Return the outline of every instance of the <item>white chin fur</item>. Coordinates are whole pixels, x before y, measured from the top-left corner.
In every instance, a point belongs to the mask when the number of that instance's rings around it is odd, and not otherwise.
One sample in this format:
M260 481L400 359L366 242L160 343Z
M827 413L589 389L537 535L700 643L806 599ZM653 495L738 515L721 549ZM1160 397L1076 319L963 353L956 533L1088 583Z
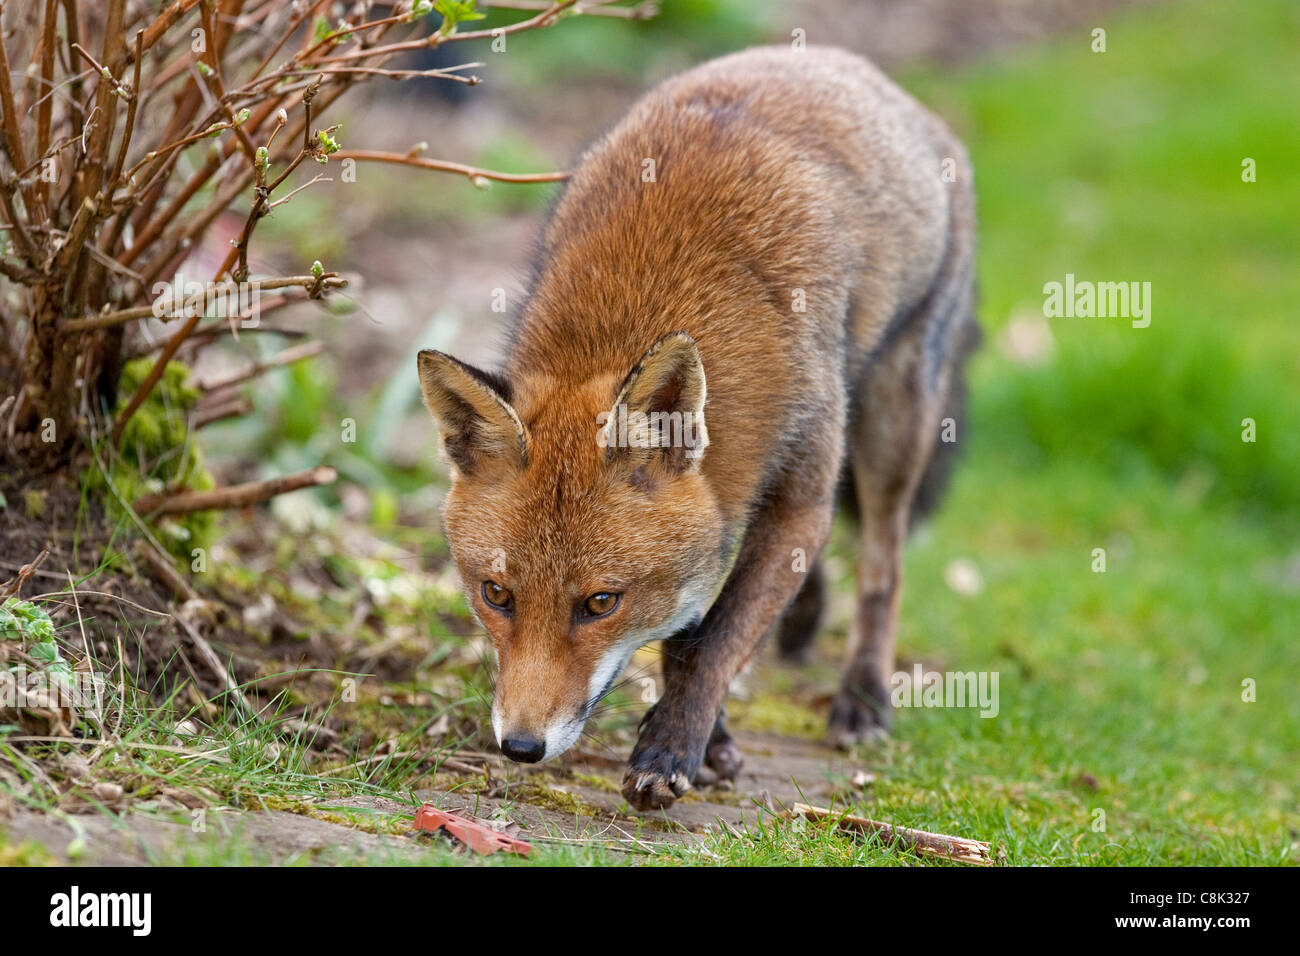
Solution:
M636 650L648 643L669 637L691 622L700 618L708 606L712 593L712 588L703 591L687 590L682 593L675 611L668 621L656 628L630 632L609 649L593 671L588 685L588 700L597 696L624 670Z
M491 720L494 734L498 747L502 745L503 738L502 719L498 708L494 705L492 708Z
M626 667L635 651L646 644L672 635L703 614L712 595L712 590L701 593L690 591L684 592L672 617L658 628L630 632L607 651L591 674L588 687L588 700L594 698L613 682ZM542 763L561 755L577 742L585 725L585 719L571 719L554 722L545 732L545 748ZM499 747L503 738L502 718L495 704L492 711L492 726Z
M547 729L545 739L545 750L542 761L548 761L564 753L577 741L585 724L583 720L572 720L553 725Z

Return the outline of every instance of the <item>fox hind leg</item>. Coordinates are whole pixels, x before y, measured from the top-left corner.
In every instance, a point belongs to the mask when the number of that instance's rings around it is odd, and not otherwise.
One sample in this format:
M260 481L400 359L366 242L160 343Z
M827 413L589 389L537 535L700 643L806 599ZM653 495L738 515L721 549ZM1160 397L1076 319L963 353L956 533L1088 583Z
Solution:
M946 419L962 393L961 366L978 337L972 313L974 290L968 246L959 233L950 246L949 256L931 294L885 346L865 372L855 405L849 438L849 457L858 512L860 548L857 571L857 614L840 690L832 701L828 724L828 741L840 748L886 735L891 723L890 682L894 671L896 631L902 585L903 548L918 490L926 485L926 475L952 453L947 447L936 457Z
M809 569L805 579L794 599L783 615L777 627L776 642L780 657L791 662L800 662L806 659L823 617L826 599L826 586L824 574L820 561L816 561Z

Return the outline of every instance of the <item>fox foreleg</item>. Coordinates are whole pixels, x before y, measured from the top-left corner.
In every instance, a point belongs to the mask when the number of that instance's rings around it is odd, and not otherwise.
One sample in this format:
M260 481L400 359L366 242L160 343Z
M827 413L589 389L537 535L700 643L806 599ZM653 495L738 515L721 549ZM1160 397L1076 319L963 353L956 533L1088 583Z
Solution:
M765 636L799 590L829 537L839 463L837 457L818 468L791 470L750 523L729 580L697 628L676 634L665 642L665 691L644 722L623 783L623 796L639 811L667 808L691 786L712 743L716 743L728 761L738 762L738 752L730 741L714 735L731 680L749 662Z

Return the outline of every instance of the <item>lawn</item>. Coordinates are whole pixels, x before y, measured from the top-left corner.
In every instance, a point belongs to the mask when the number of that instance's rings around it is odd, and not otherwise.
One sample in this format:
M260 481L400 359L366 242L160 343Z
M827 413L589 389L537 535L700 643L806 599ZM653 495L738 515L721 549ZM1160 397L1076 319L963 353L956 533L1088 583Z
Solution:
M1300 299L1300 128L1291 119L1285 65L1300 56L1300 11L1284 1L1240 5L1201 3L1129 14L1107 22L1107 51L1094 54L1087 32L960 73L918 72L903 79L948 118L972 148L980 199L984 348L974 365L969 451L942 513L910 548L901 647L957 670L997 669L1001 676L1002 714L986 721L960 710L906 711L896 733L907 749L878 781L875 815L924 828L996 837L1016 863L1180 864L1295 862L1300 806L1300 699L1286 689L1300 672L1300 538L1300 334L1296 304ZM1125 319L1047 319L1055 349L1030 365L1001 349L1008 324L1041 325L1042 286L1070 274L1100 281L1150 281L1153 289L1151 327L1135 328ZM983 591L965 598L944 586L945 567L961 556L982 571ZM1257 182L1242 182L1245 157L1256 160ZM1256 442L1241 440L1246 417L1256 421ZM1105 549L1105 573L1093 570L1096 548ZM1255 701L1242 701L1245 680L1254 681Z

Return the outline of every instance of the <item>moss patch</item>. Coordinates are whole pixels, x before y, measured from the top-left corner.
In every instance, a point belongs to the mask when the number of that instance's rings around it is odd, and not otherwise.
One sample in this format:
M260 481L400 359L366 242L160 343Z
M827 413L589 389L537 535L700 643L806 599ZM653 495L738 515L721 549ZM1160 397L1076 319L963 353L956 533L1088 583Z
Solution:
M160 381L125 426L119 454L113 458L108 474L117 494L104 494L111 514L122 518L120 501L132 503L144 495L165 490L209 490L216 484L203 463L201 453L190 433L190 415L203 393L189 382L190 370L184 363L169 362ZM182 516L164 518L157 523L160 539L176 557L189 561L193 549L210 547L216 520L213 512L196 512ZM127 363L121 376L119 414L147 376L154 362L148 357ZM104 474L93 468L88 477L90 491L106 492Z
M737 726L756 732L771 732L811 739L822 739L825 727L825 718L794 700L778 695L763 693L746 700L733 700L728 702L727 713Z
M33 866L56 866L59 862L40 844L33 841L26 841L19 843L11 843L4 832L0 830L0 867Z
M267 811L286 812L377 835L398 835L409 832L412 828L411 821L404 816L383 816L361 811L341 809L326 809L306 800L289 797L268 796L259 798L257 802Z
M509 795L511 799L526 803L532 806L561 813L585 817L594 817L605 812L602 808L584 802L578 796L538 783L526 782L512 787Z

